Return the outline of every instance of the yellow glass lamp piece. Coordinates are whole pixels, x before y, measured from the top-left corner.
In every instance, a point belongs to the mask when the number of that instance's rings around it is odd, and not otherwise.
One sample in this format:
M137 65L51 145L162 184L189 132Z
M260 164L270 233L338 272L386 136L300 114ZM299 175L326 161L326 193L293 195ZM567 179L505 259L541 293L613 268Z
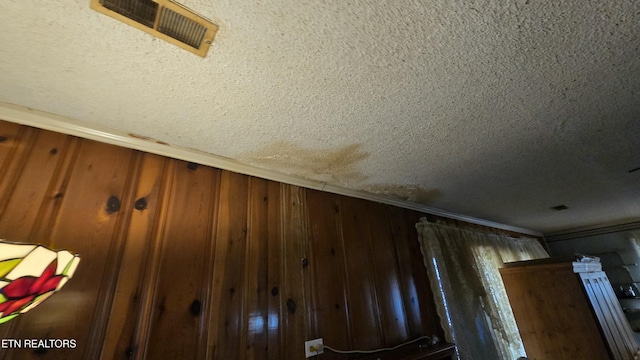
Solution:
M80 258L66 250L55 251L39 245L13 243L0 240L0 324L8 321L33 308L61 289L73 275L78 265Z

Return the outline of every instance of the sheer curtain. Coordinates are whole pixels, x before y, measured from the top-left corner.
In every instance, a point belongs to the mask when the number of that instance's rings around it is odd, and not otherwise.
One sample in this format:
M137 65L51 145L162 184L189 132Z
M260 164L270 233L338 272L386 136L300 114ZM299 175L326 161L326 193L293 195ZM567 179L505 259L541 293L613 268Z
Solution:
M460 359L466 360L479 359L515 359L526 355L500 274L498 269L506 262L518 261L550 257L537 240L530 238L513 238L508 236L482 233L429 222L425 217L416 225L425 265L427 267L439 314L448 341L456 343Z

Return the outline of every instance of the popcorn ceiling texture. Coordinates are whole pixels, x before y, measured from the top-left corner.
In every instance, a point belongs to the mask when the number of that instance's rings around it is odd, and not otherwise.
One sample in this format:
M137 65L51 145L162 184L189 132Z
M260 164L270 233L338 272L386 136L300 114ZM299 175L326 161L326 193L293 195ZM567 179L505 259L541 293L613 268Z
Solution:
M235 159L250 164L337 185L426 202L436 208L545 232L546 231L640 218L640 172L627 173L640 165L640 4L634 0L609 2L585 0L445 1L310 1L188 0L181 3L210 19L220 27L208 56L204 59L89 9L89 0L54 2L17 0L0 2L0 100L17 104ZM565 203L572 209L554 213L549 207Z

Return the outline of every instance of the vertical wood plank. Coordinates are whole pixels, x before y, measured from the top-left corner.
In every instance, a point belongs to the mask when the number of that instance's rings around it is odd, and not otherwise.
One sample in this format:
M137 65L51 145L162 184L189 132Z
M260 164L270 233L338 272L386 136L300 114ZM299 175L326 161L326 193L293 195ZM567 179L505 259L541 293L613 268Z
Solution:
M268 249L268 289L270 293L268 300L268 318L267 322L268 334L268 360L277 360L282 359L283 349L286 343L282 334L282 324L281 319L286 312L283 308L282 283L282 276L281 272L282 266L281 229L281 187L279 183L268 181L268 228L267 233Z
M345 261L342 240L339 199L334 195L308 189L307 194L311 236L310 237L310 246L314 253L311 263L315 271L313 281L317 289L313 302L313 309L317 323L317 331L311 338L323 337L324 343L338 349L351 349L352 345L350 341L350 322L348 316ZM341 358L328 351L324 356L328 359Z
M8 122L0 120L0 173L7 174L8 165L16 159L14 155L18 148L20 143L20 135L24 127L18 124Z
M301 238L302 242L300 245L304 254L301 261L303 281L303 285L305 309L305 335L307 340L317 338L320 336L318 332L318 324L319 320L316 315L315 308L319 305L314 301L317 297L317 285L314 280L316 276L315 272L316 266L309 266L310 263L315 263L315 255L314 250L310 245L310 240L311 234L307 193L308 189L300 188L301 192L299 194L300 207L299 211L301 218L302 227L301 232L303 235Z
M29 238L35 241L39 239L47 239L54 226L60 210L65 190L68 186L72 173L71 169L75 166L81 149L82 139L74 137L68 136L63 149L63 153L49 182L49 186L46 192L46 196L40 205L36 220L30 232Z
M209 346L212 340L211 335L209 331L210 325L213 321L215 309L210 305L213 303L214 285L215 278L214 276L216 249L216 236L218 229L218 224L220 205L220 195L222 176L223 171L219 169L214 169L214 177L211 186L209 230L208 232L210 237L205 245L205 265L203 271L202 296L204 309L200 326L198 342L198 348L196 354L197 359L210 359Z
M36 138L39 132L37 129L24 126L20 127L11 126L3 122L3 128L0 128L0 140L4 140L0 143L0 157L3 161L0 164L0 173L4 175L0 179L0 216L3 216L7 210L8 200L13 194L14 190L22 176L31 152L36 145Z
M118 212L118 216L114 225L114 230L108 242L110 245L108 256L109 261L106 262L103 272L103 276L100 288L98 294L98 299L94 316L102 326L95 326L91 327L88 339L88 344L84 355L85 359L95 359L99 357L104 341L104 337L108 322L110 310L117 281L117 274L121 264L124 245L124 238L129 226L130 216L132 210L133 198L135 187L139 174L139 170L141 162L142 154L137 151L131 151L129 167L126 174L123 190L119 198L120 200L119 211L114 207L112 201L115 196L111 196L107 203L107 212Z
M305 191L300 187L281 184L281 237L282 261L282 295L283 309L281 322L283 340L286 341L282 345L282 359L297 359L304 358L304 343L307 338L307 331L309 324L307 302L308 291L304 280L305 276L302 261L307 255L308 236L306 218L304 211Z
M376 295L375 282L373 275L372 258L369 242L370 236L366 217L367 209L364 203L357 199L342 197L340 199L344 251L347 285L348 308L352 343L356 349L365 350L379 348L382 341L380 320L377 312L378 306Z
M101 356L102 359L128 359L134 356L139 346L135 340L135 330L142 308L141 300L143 286L145 265L149 260L149 251L152 247L152 233L155 217L158 211L159 197L165 165L168 160L160 156L145 154L142 160L139 179L136 186L134 208L131 216L124 246L122 260L118 274L117 285Z
M370 203L368 207L368 222L370 229L371 251L373 270L376 286L375 286L378 302L381 326L385 346L394 346L403 342L408 338L407 322L398 272L398 261L386 213L386 207L378 203Z
M174 196L173 193L176 168L178 161L167 160L164 163L162 174L162 179L158 194L157 214L152 226L150 243L146 250L146 255L140 293L140 313L138 316L136 328L133 339L133 345L129 357L137 360L146 359L148 351L152 323L154 314L154 307L159 279L160 268L163 252L163 242L165 238L165 230L168 216L170 212L169 205L173 200Z
M5 238L11 241L39 242L47 238L34 238L30 236L37 231L35 227L42 227L40 212L43 205L50 200L54 199L55 195L51 193L51 186L59 175L58 170L65 157L69 138L65 135L49 132L39 132L35 138L31 151L20 161L24 161L24 168L21 174L4 173L6 177L18 176L18 180L9 195L5 199L5 210L0 219L0 238Z
M169 358L184 359L194 359L198 348L199 335L203 320L202 310L204 305L202 297L203 271L207 260L206 255L207 244L210 240L211 199L212 183L214 176L214 169L205 167L190 167L186 162L176 161L173 186L166 222L158 226L164 226L160 260L154 297L151 327L146 352L146 358L151 359ZM179 341L169 341L169 339L182 339Z
M247 227L248 177L223 170L221 179L220 192L220 200L216 241L213 293L212 300L213 320L210 326L210 335L213 358L222 359L233 359L240 358L245 355L247 340L244 326L246 314L243 313L245 296L244 297L246 247Z
M249 177L249 193L247 235L247 253L245 261L245 267L246 281L245 286L246 308L242 311L246 314L244 327L247 332L247 342L245 358L251 360L267 359L268 343L268 298L269 294L268 281L269 264L268 259L269 251L268 247L269 221L268 215L269 205L268 181Z

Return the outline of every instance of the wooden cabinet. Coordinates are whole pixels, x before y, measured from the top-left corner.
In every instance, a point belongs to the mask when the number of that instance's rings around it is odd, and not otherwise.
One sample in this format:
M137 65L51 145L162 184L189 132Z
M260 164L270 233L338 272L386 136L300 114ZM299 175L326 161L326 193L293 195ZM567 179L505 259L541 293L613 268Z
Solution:
M568 261L538 260L508 264L500 270L516 321L529 359L534 360L580 359L589 360L615 359L619 360L636 359L639 349L629 325L608 280L599 263L580 263Z

